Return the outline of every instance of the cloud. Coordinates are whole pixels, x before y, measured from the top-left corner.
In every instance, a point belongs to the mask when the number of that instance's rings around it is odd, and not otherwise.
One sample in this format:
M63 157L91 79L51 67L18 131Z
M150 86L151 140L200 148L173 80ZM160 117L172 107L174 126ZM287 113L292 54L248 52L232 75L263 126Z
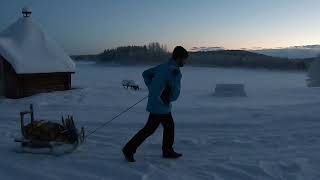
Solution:
M225 50L225 48L223 47L217 46L213 46L215 47L192 47L190 50L195 52L200 51L212 51Z

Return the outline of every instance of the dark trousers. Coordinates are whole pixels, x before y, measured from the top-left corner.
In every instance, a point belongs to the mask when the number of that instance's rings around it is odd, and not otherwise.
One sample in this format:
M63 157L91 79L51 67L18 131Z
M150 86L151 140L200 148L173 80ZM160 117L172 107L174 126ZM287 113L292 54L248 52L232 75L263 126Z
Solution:
M151 135L153 134L158 127L160 123L162 124L163 128L163 135L162 150L164 153L173 151L174 135L174 122L171 113L167 114L154 114L150 113L147 123L145 125L124 147L128 152L135 153L137 148Z

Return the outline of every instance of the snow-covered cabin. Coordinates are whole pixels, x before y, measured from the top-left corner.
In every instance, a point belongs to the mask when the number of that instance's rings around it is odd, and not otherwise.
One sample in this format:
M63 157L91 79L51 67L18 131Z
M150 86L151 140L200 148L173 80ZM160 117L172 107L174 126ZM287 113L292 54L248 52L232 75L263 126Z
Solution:
M0 34L0 96L5 96L9 98L19 98L24 97L38 93L59 90L67 90L71 89L71 76L75 71L75 64L71 59L42 29L40 25L33 21L32 17L30 17L31 13L29 10L24 8L23 11L23 16L2 32Z

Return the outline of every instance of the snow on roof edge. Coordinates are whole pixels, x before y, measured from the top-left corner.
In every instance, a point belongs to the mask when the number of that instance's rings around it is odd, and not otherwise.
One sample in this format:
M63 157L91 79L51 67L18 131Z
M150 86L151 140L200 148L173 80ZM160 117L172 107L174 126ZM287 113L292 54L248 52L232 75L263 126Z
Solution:
M19 19L2 32L0 34L0 55L7 61L12 65L17 74L51 73L60 72L69 72L74 73L76 66L72 59L66 54L64 50L57 45L55 41L50 38L42 29L41 26L36 23L30 18L21 18Z

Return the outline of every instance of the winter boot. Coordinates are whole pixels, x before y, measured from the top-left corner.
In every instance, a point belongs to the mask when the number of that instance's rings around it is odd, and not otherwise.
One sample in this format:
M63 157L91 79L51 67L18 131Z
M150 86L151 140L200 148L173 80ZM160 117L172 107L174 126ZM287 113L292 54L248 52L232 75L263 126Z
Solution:
M132 155L135 155L131 152L130 152L124 148L123 147L122 151L125 158L128 162L135 162L134 156Z
M163 154L163 158L172 159L176 159L181 157L183 155L174 151L170 151L168 152L164 152Z

